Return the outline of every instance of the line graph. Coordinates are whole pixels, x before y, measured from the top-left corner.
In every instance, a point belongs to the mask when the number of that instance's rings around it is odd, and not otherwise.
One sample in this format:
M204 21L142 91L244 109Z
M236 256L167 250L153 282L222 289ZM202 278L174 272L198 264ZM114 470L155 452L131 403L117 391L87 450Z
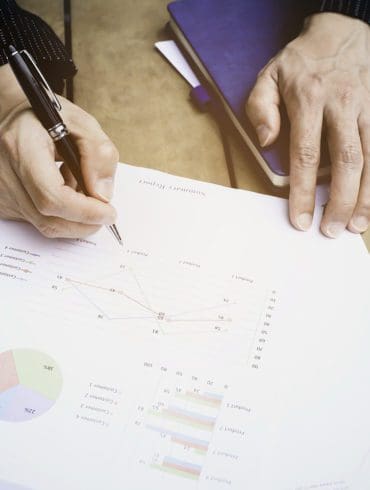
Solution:
M156 320L160 322L171 323L191 322L220 323L226 323L231 322L231 318L226 318L222 315L210 315L204 318L200 316L202 313L211 312L236 304L234 303L223 304L186 311L172 315L161 311L156 311L151 307L126 293L125 291L119 289L104 287L98 285L67 278L64 280L73 286L73 288L95 308L108 320L112 321L138 319L145 319ZM149 313L145 316L111 316L96 303L91 300L89 295L82 290L85 289L97 289L108 293L112 295L119 295L123 297ZM192 315L192 318L187 318L186 315Z
M59 276L62 283L59 287L61 295L77 295L88 311L95 312L96 318L113 323L121 323L135 321L154 323L161 333L166 335L209 332L222 333L239 330L242 323L243 333L255 333L265 298L263 292L250 285L238 284L231 278L208 277L197 270L181 270L181 281L179 276L181 267L177 270L159 269L151 265L138 269L126 264L121 264L118 271L84 280L70 276Z
M115 335L134 336L141 340L157 337L163 348L172 350L176 342L187 353L196 351L203 357L211 355L217 359L228 351L231 359L239 359L244 365L247 361L252 367L260 368L272 328L274 310L277 304L277 294L274 288L264 280L259 280L242 271L231 271L226 268L212 268L181 257L166 258L155 256L149 252L125 251L108 261L85 256L80 260L72 259L67 263L54 259L48 272L48 285L44 297L31 295L28 300L29 311L49 316L51 322L55 319L66 327L74 328L77 324L88 333L91 329L106 330Z

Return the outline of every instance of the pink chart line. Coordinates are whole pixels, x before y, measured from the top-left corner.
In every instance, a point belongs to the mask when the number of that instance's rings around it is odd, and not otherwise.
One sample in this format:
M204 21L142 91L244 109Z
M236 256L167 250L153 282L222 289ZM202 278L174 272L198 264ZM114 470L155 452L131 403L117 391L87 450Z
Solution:
M155 319L155 316L135 317L111 317L101 308L95 303L84 293L74 284L73 286L82 297L83 297L95 308L108 320L112 321L119 320L144 319Z
M140 302L134 298L130 297L130 296L123 292L122 293L128 300L133 302L143 309L148 310L154 315L158 316L158 313L153 310ZM77 286L78 281L69 280L69 281L76 290L92 304L98 309L101 310L94 302L92 302L90 298L80 290ZM95 286L94 286L87 284L84 286L100 289Z
M146 319L157 320L158 314L153 310L153 315L144 317L112 317L108 315L108 313L91 300L89 296L82 291L76 284L76 281L70 280L72 287L93 306L106 318L111 321L137 319ZM229 323L233 320L211 319L173 319L173 315L165 321L170 323L181 322L212 322ZM126 298L134 302L144 309L152 311L151 309L134 299L127 295L125 295ZM195 310L198 311L202 311L221 307L219 306L216 307L206 308L202 310Z

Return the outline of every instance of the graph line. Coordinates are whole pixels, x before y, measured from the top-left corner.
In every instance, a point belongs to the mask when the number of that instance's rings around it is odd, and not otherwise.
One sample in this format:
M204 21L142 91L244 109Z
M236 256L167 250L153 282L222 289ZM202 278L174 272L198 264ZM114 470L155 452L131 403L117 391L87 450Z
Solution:
M129 300L135 303L142 308L147 310L154 314L154 315L158 315L158 313L141 302L127 294L125 291L116 289L108 288L101 286L96 285L85 282L75 280L68 278L65 280L76 285L77 284L81 286L89 287L92 288L104 291L109 292L113 294L117 294L121 295L125 297Z

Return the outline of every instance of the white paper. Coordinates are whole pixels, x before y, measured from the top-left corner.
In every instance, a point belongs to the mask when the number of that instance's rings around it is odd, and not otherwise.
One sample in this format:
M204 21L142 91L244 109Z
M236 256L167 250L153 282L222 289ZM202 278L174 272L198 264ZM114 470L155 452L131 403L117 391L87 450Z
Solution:
M193 88L199 86L200 82L193 71L183 55L174 41L170 40L166 41L155 42L155 46L172 65L185 79Z
M118 173L115 202L125 246L120 248L105 229L87 240L46 240L27 224L0 221L0 300L1 308L0 367L0 490L20 487L34 490L169 489L304 490L316 488L334 490L365 490L370 480L370 396L368 386L370 371L370 313L368 297L369 259L361 238L346 232L339 240L326 239L318 231L324 192L320 191L314 225L308 233L297 232L289 225L285 200L171 176L157 171L122 165Z

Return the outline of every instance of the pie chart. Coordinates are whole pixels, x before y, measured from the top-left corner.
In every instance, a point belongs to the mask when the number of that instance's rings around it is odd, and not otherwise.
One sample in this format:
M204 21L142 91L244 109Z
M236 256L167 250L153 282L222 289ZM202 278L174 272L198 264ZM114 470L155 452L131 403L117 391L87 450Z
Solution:
M62 377L60 369L54 360L49 356L39 351L31 349L14 349L0 353L0 421L15 422L20 422L30 420L43 414L49 410L55 403L61 391L62 385Z

